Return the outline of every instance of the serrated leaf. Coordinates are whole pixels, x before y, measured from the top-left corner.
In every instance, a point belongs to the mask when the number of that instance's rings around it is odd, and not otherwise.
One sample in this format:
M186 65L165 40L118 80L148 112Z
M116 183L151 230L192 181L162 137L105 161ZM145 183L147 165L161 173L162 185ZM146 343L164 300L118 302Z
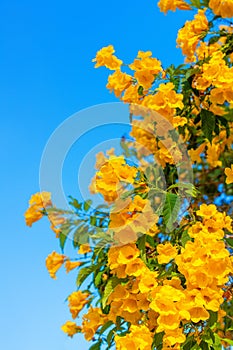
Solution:
M226 238L226 241L229 246L233 248L233 238Z
M82 267L84 268L80 269L76 280L76 284L78 287L81 286L81 285L86 279L96 268L95 264L94 266L92 265L93 266Z
M68 226L64 228L61 227L61 232L59 234L59 241L62 252L64 251L64 247L69 234L71 230L70 224L69 226Z
M164 332L159 332L161 333L155 333L153 341L153 344L156 348L157 349L163 344L163 340Z
M202 109L200 115L201 115L202 129L204 135L211 143L212 141L213 136L213 132L215 129L215 125L216 119L214 114L208 110Z
M106 330L114 324L113 322L109 320L109 321L106 322L100 329L99 334L103 334Z
M89 349L90 350L97 350L101 349L101 340L98 341L98 342L92 345Z
M109 347L110 347L111 344L113 340L115 333L115 328L111 330L108 334L106 339Z
M88 211L92 204L92 200L88 200L84 202L83 207L85 211Z
M170 186L169 186L168 190L170 190L174 188L179 188L184 191L187 195L194 197L196 197L198 192L196 188L192 183L187 183L182 182L174 184Z
M80 225L75 231L73 235L73 245L75 248L81 245L82 244L84 244L88 243L89 237L88 227L84 224L82 225Z
M114 277L110 279L109 279L105 287L102 299L102 306L104 309L106 305L109 297L110 295L113 291L115 287L119 282L118 278Z
M181 202L179 196L175 195L177 194L170 193L166 193L166 198L163 210L163 216L164 222L168 231L172 231L174 227L173 226L177 218L180 208Z
M94 282L95 286L97 287L101 284L102 280L102 276L104 272L105 271L99 271L95 277Z
M82 204L78 202L79 201L71 196L68 197L72 200L68 202L70 203L69 204L73 206L73 207L77 209L81 209L82 205Z

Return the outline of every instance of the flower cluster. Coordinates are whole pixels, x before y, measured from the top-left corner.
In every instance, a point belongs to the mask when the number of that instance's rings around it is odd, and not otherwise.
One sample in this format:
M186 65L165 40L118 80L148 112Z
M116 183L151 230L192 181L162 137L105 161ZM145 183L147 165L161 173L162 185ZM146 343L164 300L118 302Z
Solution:
M178 33L177 43L185 57L185 64L164 68L159 59L153 57L151 51L139 51L132 63L126 64L116 56L113 45L107 46L98 51L93 61L96 67L105 67L113 71L108 78L107 87L120 100L129 104L131 128L130 134L121 139L122 155L116 155L114 149L96 155L96 171L89 188L91 193L101 195L104 202L94 208L91 201L80 202L70 196L71 211L62 211L52 206L50 192L37 193L31 197L25 216L26 224L30 226L46 215L51 223L51 228L56 234L62 250L61 254L54 251L46 257L46 266L51 277L55 279L58 270L64 265L67 273L72 271L77 273L76 288L67 298L72 321L67 321L61 328L70 337L81 332L87 341L94 342L93 349L99 350L103 345L108 349L115 345L117 350L222 349L232 345L233 314L232 282L233 260L231 255L233 247L232 210L233 186L233 121L232 117L233 95L233 30L231 25L218 25L222 18L230 18L233 13L233 0L212 0L208 1L160 0L158 6L162 12L198 8L193 20L187 21ZM73 259L63 253L68 236L79 256Z

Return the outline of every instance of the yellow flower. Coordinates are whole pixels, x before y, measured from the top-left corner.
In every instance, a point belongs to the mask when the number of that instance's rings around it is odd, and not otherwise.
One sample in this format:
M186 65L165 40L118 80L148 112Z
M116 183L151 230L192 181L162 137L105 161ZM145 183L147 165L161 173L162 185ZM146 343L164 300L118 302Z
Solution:
M36 205L40 207L46 208L46 207L51 205L52 204L51 199L51 193L47 192L40 192L42 193L37 193L31 196L29 203L31 206Z
M145 52L139 51L138 54L137 59L135 59L133 63L129 65L129 68L137 72L142 71L146 71L151 73L149 74L157 74L162 71L161 62L155 58L153 58L151 57L152 53L149 51Z
M157 332L158 332L170 330L168 331L177 330L175 329L179 328L180 320L181 319L178 313L171 313L167 315L165 315L163 314L159 316L157 321L159 326L158 325Z
M219 0L210 0L208 6L213 10L214 14L220 16L224 18L231 18L233 15L233 0L223 0L225 1Z
M203 321L208 319L210 315L209 314L204 307L198 306L194 306L188 310L190 314L191 318L191 320L195 323L199 322L199 321L203 320Z
M164 334L163 342L171 346L175 345L177 343L182 343L186 340L186 336L183 333L181 328L176 328L178 329L166 331L165 336Z
M166 264L176 257L177 253L177 251L176 247L172 246L169 242L164 244L160 244L157 246L158 256L157 255L158 263L160 264Z
M192 162L194 162L201 163L202 161L200 155L204 152L206 145L206 143L203 143L199 146L194 150L195 149L190 149L188 152L188 153L191 158Z
M77 261L73 261L73 262L68 259L67 259L65 263L66 273L67 271L67 273L76 268L80 266L82 263Z
M158 273L153 271L148 271L146 272L140 276L139 285L139 289L141 293L147 293L149 292L158 285L157 279Z
M130 328L130 333L126 334L123 338L117 335L115 337L116 349L119 350L151 350L152 342L152 334L149 330L145 325L132 325Z
M76 291L78 292L73 292L73 293L69 295L68 299L69 303L69 308L73 319L75 319L78 315L79 313L88 302L87 297L88 299L89 295L88 293L84 293L80 291Z
M158 2L158 6L160 9L160 11L165 13L166 14L169 10L174 11L176 11L177 8L181 10L189 10L191 9L189 5L185 1L181 0L161 0Z
M138 84L144 88L144 89L148 89L152 87L153 82L155 79L154 75L152 74L150 70L139 70L135 72L134 76L137 80Z
M130 262L131 262L136 259L139 255L139 251L136 246L135 244L130 244L120 247L119 252L118 258L117 261L120 264L127 264Z
M108 46L103 48L97 52L96 57L91 61L96 62L95 67L96 68L101 67L99 66L104 66L110 69L111 70L115 70L119 69L123 62L114 55L113 54L115 51L113 46L111 45Z
M42 193L37 193L31 196L31 197L29 201L29 207L26 211L24 215L25 215L26 225L30 226L35 222L39 220L43 217L43 210L47 207L52 205L51 198L51 194L48 192L40 192Z
M208 29L208 21L205 15L205 10L198 10L198 13L197 13L192 21L186 21L185 25L179 30L177 38L177 42L178 46L182 49L183 54L188 58L185 60L189 62L196 61L195 52L197 46L199 42L201 34Z
M129 75L120 71L121 70L117 70L111 75L109 75L108 79L108 83L106 86L111 92L113 91L116 97L120 97L124 90L125 90L131 85L132 81L132 77Z
M76 323L71 321L67 321L64 325L61 326L62 331L68 335L69 337L73 337L73 335L75 335L77 333L81 332L81 327L76 325Z
M196 212L196 214L205 218L206 220L206 218L210 218L214 216L217 212L216 206L214 204L206 205L208 204L203 204L199 207L201 208Z
M230 184L233 183L233 165L232 163L231 168L225 168L225 175L227 176L226 180L226 184Z
M90 307L90 308L87 313L83 317L82 330L81 330L84 335L86 340L88 341L92 340L92 339L98 328L102 325L107 322L107 315L104 315L101 310L100 308L96 308Z
M62 255L53 251L46 259L46 268L47 268L49 273L52 278L56 279L56 273L60 268L64 262L65 258L65 255Z
M83 244L81 245L80 246L80 247L78 251L78 254L85 254L91 252L92 250L89 244Z

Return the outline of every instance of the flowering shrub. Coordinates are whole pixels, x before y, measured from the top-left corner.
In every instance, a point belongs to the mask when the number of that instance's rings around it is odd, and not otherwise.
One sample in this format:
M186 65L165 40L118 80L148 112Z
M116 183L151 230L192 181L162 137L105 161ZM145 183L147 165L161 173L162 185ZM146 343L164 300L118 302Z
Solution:
M108 78L107 87L118 98L129 105L131 128L130 137L121 139L122 155L116 155L113 149L97 155L96 173L90 185L90 193L102 195L104 204L93 208L90 200L80 204L77 199L70 197L71 210L57 209L52 203L50 193L44 192L33 195L29 202L29 207L25 214L26 224L30 226L46 215L60 243L61 253L53 252L46 258L46 266L52 278L56 278L57 271L64 265L68 274L72 270L77 270L77 290L72 292L67 298L72 320L66 322L61 329L71 337L81 332L87 340L93 343L89 349L108 349L115 345L117 350L182 349L221 349L233 345L232 269L233 261L231 254L233 249L232 213L233 177L233 24L227 19L233 16L233 1L214 0L206 1L160 0L158 4L161 11L190 10L198 9L194 19L185 23L178 33L177 44L185 57L185 64L163 68L160 61L152 56L152 52L139 51L132 64L126 64L116 56L112 45L100 49L93 60L96 67L105 67L113 71ZM72 237L74 247L82 257L73 259L65 255L64 248L68 235ZM86 312L80 320L79 313L83 308Z

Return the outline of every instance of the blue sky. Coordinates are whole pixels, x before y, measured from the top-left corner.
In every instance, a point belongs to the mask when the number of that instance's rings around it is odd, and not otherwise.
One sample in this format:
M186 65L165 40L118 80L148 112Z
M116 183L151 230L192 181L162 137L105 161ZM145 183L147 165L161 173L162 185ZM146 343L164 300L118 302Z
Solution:
M55 1L3 0L0 5L0 23L1 41L0 68L1 74L0 95L1 136L0 140L2 167L1 165L1 247L1 287L0 291L1 309L0 329L1 335L1 347L6 350L20 349L18 350L60 350L89 349L81 336L70 340L60 330L60 325L70 318L65 299L75 288L75 272L67 276L64 271L59 273L57 281L51 280L44 266L45 257L53 250L58 250L58 244L46 220L36 223L31 230L25 226L23 214L27 206L27 202L31 194L39 190L39 167L43 149L52 132L69 116L83 109L98 104L117 101L105 88L108 72L104 68L95 70L91 61L97 50L104 46L111 44L115 46L118 56L126 62L131 62L139 50L152 50L154 56L162 60L164 66L173 63L181 63L182 57L175 43L177 29L181 27L189 14L185 12L172 13L165 16L159 12L155 1L121 0L115 2L105 1ZM68 192L76 186L72 170L76 171L77 162L82 160L78 155L78 150L90 143L93 137L90 133L69 155L64 173L64 189ZM102 130L103 142L106 131Z

